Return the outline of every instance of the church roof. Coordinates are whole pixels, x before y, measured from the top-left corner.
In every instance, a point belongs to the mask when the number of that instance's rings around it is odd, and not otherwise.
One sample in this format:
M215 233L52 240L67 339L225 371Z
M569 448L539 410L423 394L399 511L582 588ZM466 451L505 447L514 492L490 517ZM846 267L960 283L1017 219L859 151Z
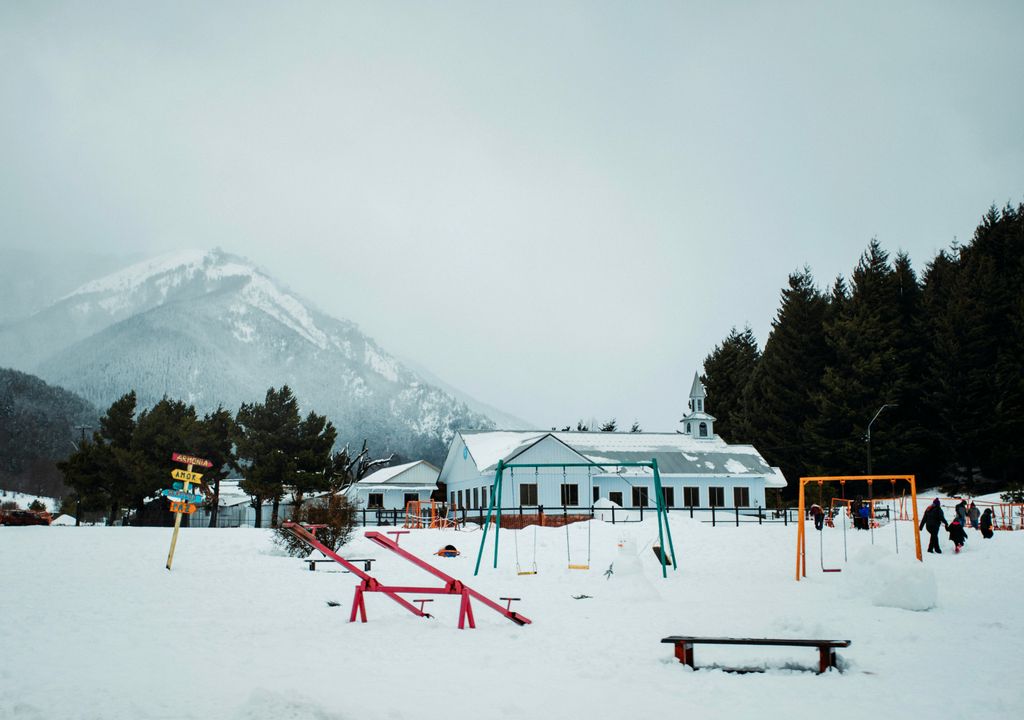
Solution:
M701 381L697 372L695 372L694 377L689 396L692 398L706 398L706 391Z
M647 461L656 457L661 473L708 476L756 475L765 477L766 487L786 487L785 478L767 463L751 445L730 445L719 437L697 438L679 433L567 432L551 431L465 431L459 433L480 472L493 471L499 460L514 463L516 457L549 435L589 461L603 466L614 473L617 462Z

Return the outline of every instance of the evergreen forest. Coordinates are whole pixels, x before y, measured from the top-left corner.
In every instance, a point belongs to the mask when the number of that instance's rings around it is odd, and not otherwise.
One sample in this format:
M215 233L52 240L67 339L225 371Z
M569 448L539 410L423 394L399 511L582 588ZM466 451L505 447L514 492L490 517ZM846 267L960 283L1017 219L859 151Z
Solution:
M763 350L749 328L733 331L705 358L703 378L719 435L729 442L754 444L772 465L780 466L790 483L785 493L794 494L800 476L898 473L917 475L919 487L938 485L949 491L976 494L1019 485L1024 477L1024 205L988 209L969 243L941 251L918 275L905 252L892 255L872 239L848 278L837 277L826 290L819 287L808 267L790 274Z

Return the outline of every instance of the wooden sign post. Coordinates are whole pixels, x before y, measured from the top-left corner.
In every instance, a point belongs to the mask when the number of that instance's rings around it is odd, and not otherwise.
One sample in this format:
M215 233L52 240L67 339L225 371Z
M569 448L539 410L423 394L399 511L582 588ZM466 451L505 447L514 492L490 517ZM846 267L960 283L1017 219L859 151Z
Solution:
M176 543L181 522L182 514L193 514L199 508L192 502L196 497L191 491L191 484L200 485L202 474L193 472L193 466L197 465L206 468L212 467L212 462L194 456L172 453L172 461L188 465L186 470L174 469L170 474L175 481L173 489L161 491L163 495L167 496L171 502L171 509L176 515L173 533L166 565L166 570L171 570Z

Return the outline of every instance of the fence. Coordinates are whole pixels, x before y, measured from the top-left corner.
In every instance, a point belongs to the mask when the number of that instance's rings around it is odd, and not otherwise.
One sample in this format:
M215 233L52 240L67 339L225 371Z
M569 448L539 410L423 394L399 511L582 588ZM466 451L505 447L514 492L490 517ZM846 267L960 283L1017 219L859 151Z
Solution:
M494 513L500 513L502 527L506 529L518 529L531 525L559 527L569 523L593 519L613 524L643 523L645 517L655 517L656 507L578 506L519 506L494 508ZM711 526L751 524L755 523L759 525L796 523L799 517L799 508L766 509L758 507L665 507L669 516L682 514ZM363 506L356 511L356 527L402 526L406 520L405 509L368 508ZM218 515L218 528L253 527L253 519L243 513L222 513ZM470 509L460 508L454 514L460 523L482 525L486 519L485 508ZM890 520L890 508L882 507L875 510L875 522L886 523ZM197 513L193 517L192 527L207 527L210 516ZM264 513L264 527L270 527L270 515ZM450 511L443 507L441 516L450 516Z

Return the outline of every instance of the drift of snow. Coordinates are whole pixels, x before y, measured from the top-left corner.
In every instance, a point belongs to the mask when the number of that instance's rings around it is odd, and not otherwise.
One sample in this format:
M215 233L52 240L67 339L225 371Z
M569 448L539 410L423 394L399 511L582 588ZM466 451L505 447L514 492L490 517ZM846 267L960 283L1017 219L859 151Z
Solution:
M708 717L786 719L815 713L826 706L829 720L862 719L871 701L878 717L1017 717L1024 702L1018 649L1024 640L1019 598L1024 590L1024 532L1001 532L987 541L971 530L967 554L926 555L923 565L912 559L910 523L900 523L900 555L896 558L892 536L848 531L849 564L843 565L841 531L829 528L823 562L844 572L824 574L818 568L818 545L808 542L808 577L794 582L795 526L778 524L711 527L672 511L670 521L679 567L662 580L660 563L650 548L659 535L654 517L626 525L591 522L590 571L568 570L567 531L563 527L501 531L498 570L492 569L490 541L478 578L473 576L480 531L412 530L400 546L488 596L521 598L513 607L534 622L521 628L475 601L476 630L457 630L458 597L430 594L432 619L417 618L377 592L366 595L368 624L346 622L357 578L325 563L312 573L301 559L282 556L266 530L182 529L171 573L164 569L171 531L166 528L0 527L0 615L4 622L0 658L0 717L150 720L177 718L448 720L452 714L597 720L699 713ZM697 646L696 673L681 665L661 638L676 635L851 639L853 645L839 651L841 671L817 677L814 649ZM341 554L376 558L371 575L386 584L436 586L443 583L357 533ZM587 558L586 524L568 530L573 560ZM538 575L516 575L514 534L521 557L532 557L535 536ZM937 587L935 608L926 613L900 608L925 604L925 574ZM440 558L432 554L448 543L460 549L460 557ZM722 667L759 667L763 673L729 674Z

